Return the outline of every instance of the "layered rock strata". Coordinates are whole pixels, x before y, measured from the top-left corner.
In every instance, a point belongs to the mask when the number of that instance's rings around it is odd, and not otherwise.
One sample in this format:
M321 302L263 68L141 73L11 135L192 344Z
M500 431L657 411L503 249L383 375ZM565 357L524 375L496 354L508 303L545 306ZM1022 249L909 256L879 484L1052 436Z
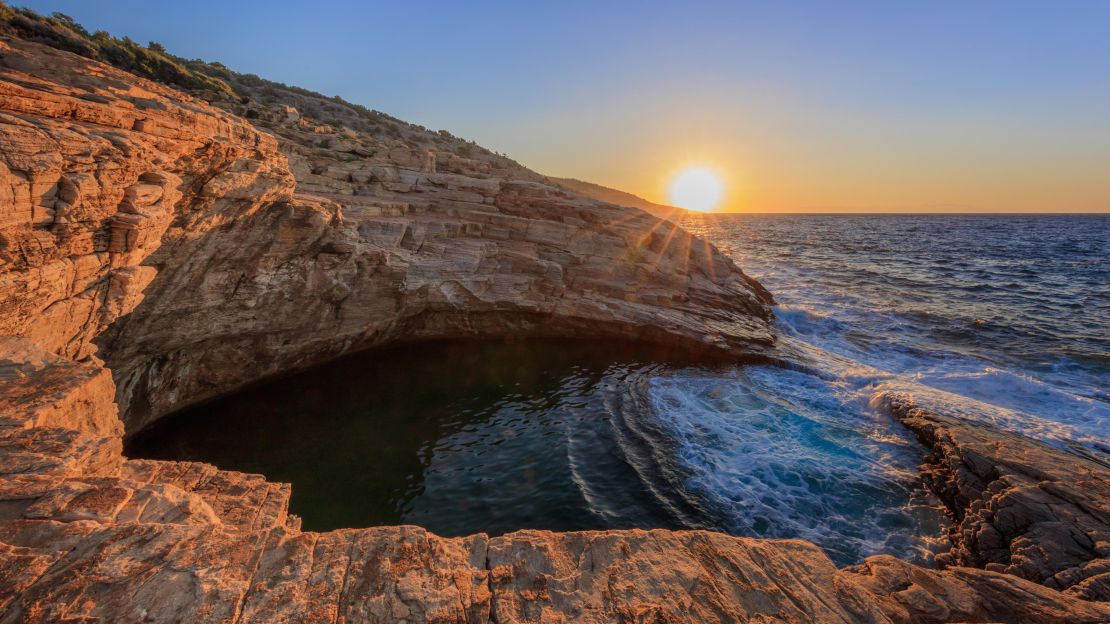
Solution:
M534 531L443 539L414 526L305 533L288 510L289 486L199 463L127 460L121 453L122 434L174 409L260 378L388 341L462 335L556 335L623 336L728 353L759 354L772 343L766 292L710 246L671 225L637 211L586 200L544 184L537 175L405 149L329 144L314 152L301 136L322 127L286 110L273 125L284 132L279 140L194 98L78 57L14 39L0 43L0 281L0 405L0 622L350 622L701 621L928 622L953 621L1098 622L1110 619L1110 608L1094 600L1098 576L1088 573L1065 593L1001 571L955 567L935 572L882 556L839 571L819 548L805 542L743 539L705 532L623 531L558 534ZM436 173L442 160L463 173Z
M918 407L910 396L897 394L888 397L888 403L901 422L910 428L931 451L922 469L927 485L943 499L954 521L950 531L951 551L940 556L943 563L984 568L1018 576L1092 600L1110 601L1110 468L1092 458L1086 458L985 424L973 423Z
M124 423L131 431L170 411L258 379L394 340L467 336L619 336L679 345L695 349L757 353L772 343L768 294L714 248L670 223L634 210L585 199L532 180L536 176L480 177L411 169L412 152L395 148L364 158L283 140L303 183L294 179L276 140L237 118L167 88L57 50L13 40L5 44L0 84L0 174L8 199L0 227L0 333L30 337L48 350L80 360L98 354L115 374ZM316 136L313 127L298 122L285 130L294 137Z

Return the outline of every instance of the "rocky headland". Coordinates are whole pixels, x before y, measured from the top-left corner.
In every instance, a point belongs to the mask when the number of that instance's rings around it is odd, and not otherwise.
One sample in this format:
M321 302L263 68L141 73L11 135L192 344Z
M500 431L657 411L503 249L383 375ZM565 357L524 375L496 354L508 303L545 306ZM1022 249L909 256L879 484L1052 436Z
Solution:
M411 525L310 533L288 511L290 486L204 464L126 459L123 437L176 410L263 379L386 343L449 337L547 336L627 338L736 358L774 357L769 293L711 245L656 215L586 197L473 144L328 98L220 69L161 84L94 59L111 45L8 10L0 47L0 357L0 622L942 622L946 621L1097 622L1110 621L1110 470L1093 460L916 407L907 397L890 396L893 412L932 450L922 475L950 509L952 549L933 570L883 556L838 570L819 547L803 541L747 539L700 531L519 532L443 539Z

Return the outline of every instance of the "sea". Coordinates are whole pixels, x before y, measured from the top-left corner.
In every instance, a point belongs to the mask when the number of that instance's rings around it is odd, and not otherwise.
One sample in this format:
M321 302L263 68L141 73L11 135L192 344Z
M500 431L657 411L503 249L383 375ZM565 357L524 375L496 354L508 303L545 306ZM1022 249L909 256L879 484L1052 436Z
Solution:
M643 528L710 529L741 536L808 539L843 566L873 554L890 553L928 565L943 547L947 521L940 504L922 485L917 470L926 450L887 410L884 398L894 392L911 394L924 407L1004 428L1099 461L1110 461L1110 215L710 215L692 214L681 225L712 242L773 293L779 349L787 365L692 362L642 346L580 341L450 342L407 346L356 355L183 412L137 435L127 446L132 456L200 460L293 483L292 510L315 530L402 523L422 525L441 535L496 534L524 528L563 530Z

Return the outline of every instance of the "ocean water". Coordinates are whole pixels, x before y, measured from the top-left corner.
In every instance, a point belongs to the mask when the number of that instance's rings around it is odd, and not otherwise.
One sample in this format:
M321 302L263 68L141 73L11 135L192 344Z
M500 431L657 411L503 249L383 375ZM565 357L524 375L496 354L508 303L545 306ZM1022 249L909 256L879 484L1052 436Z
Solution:
M820 216L762 215L694 217L683 225L713 241L775 294L778 327L794 357L843 380L887 390L907 390L935 407L986 420L1063 447L1100 456L1110 451L1110 216L1053 215L1015 216L945 215Z
M842 566L883 551L929 564L947 524L935 500L921 486L916 470L925 451L883 408L884 392L909 392L933 408L988 421L1080 453L1106 458L1110 445L1110 289L1110 217L832 216L692 215L683 225L714 242L775 294L780 348L790 367L688 361L675 354L626 344L559 341L429 343L360 354L172 416L129 442L132 456L201 460L294 483L292 507L310 530L412 522L445 536L520 529L707 528L747 536L812 539Z
M713 242L774 293L781 351L799 370L765 366L744 366L734 380L690 370L655 377L651 395L661 422L669 423L691 477L686 485L726 514L721 524L736 533L804 537L824 546L840 562L880 551L929 560L937 523L925 508L930 498L913 488L918 446L882 407L885 392L908 392L930 409L991 423L1103 461L1110 455L1110 216L937 216L691 215L682 225Z

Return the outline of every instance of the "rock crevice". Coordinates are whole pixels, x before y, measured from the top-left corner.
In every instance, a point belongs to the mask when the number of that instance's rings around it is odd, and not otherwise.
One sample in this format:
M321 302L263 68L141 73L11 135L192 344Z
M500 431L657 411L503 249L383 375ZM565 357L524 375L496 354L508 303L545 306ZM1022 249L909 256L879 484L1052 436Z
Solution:
M911 429L931 451L922 470L925 481L945 503L954 521L949 533L952 550L939 556L941 563L976 567L1011 574L1092 600L1110 601L1110 468L1096 460L1078 456L1019 435L917 407L911 396L896 394L886 398L895 416Z

